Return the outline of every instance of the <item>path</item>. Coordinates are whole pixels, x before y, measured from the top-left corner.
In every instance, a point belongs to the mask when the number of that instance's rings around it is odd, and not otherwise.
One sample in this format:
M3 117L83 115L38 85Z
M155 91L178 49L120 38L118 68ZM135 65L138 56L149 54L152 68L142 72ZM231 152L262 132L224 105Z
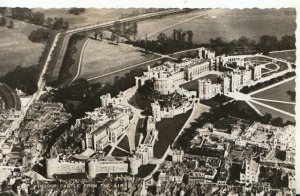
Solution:
M133 65L125 68L121 69L111 72L97 76L87 79L87 81L95 80L96 79L110 75L114 74L115 73L123 71L136 67L140 66L144 64L153 62L163 58L164 57L160 57L158 58L144 62Z
M295 115L290 113L274 107L263 103L257 101L252 99L251 102L252 102L265 107L273 110L284 114L295 118Z
M90 38L88 38L84 44L82 48L79 61L78 66L77 73L71 82L74 82L80 74L81 72L82 62L84 51L88 42L89 42Z
M270 99L258 98L252 97L252 101L254 99L255 100L259 100L269 102L281 103L286 104L290 104L294 105L297 103L293 102L291 102L276 100Z
M273 54L271 53L276 53L287 52L296 51L296 49L292 49L290 50L286 50L274 51L268 52L270 53Z

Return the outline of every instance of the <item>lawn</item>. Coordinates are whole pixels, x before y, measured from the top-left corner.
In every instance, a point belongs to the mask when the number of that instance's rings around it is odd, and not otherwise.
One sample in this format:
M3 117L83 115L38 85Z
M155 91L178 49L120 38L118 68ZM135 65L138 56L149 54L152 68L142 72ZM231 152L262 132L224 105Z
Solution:
M267 105L269 105L278 109L291 113L291 114L295 114L295 104L288 104L282 103L272 102L266 101L256 100Z
M256 103L252 103L258 110L264 114L268 113L272 115L273 118L277 118L278 117L282 118L284 122L288 120L292 122L295 122L295 118L292 117L287 115L273 110L257 104Z
M261 68L261 72L262 74L270 72L272 70L264 69L266 68Z
M218 79L218 75L214 74L209 74L207 75L202 77L198 79L190 81L184 84L183 84L179 86L187 90L192 91L198 91L198 80L201 79L209 79L213 82L211 83L217 83Z
M44 48L44 44L31 42L28 38L28 35L34 30L42 27L17 20L13 20L14 22L14 29L9 29L5 27L0 27L0 43L1 41L0 48L0 76L14 69L18 66L30 66L38 63L38 60L41 55ZM10 21L10 19L7 20Z
M107 9L87 8L85 12L79 15L76 15L68 13L68 9L66 8L57 9L57 8L48 9L38 8L34 8L33 11L35 12L39 11L45 14L45 18L50 17L52 18L56 17L60 17L64 18L65 21L69 22L69 28L71 29L90 25L104 22L108 21L112 21L120 18L122 14L129 14L133 12L131 11L138 10L133 8L125 9ZM145 9L139 9L141 13L142 12L146 10Z
M273 70L277 69L277 65L276 65L272 63L265 65L265 67Z
M119 143L117 146L129 152L130 151L128 138L126 135Z
M83 56L82 63L82 67L80 77L87 78L87 79L93 77L105 74L140 63L148 61L159 57L156 55L150 54L140 51L135 48L130 47L130 45L124 44L115 45L106 41L90 40L89 41L86 46Z
M293 51L281 51L268 53L270 54L268 55L272 57L284 59L294 63L296 62L296 50L291 50Z
M161 158L164 154L169 146L173 143L179 132L191 114L191 110L183 114L177 115L172 118L164 118L160 121L156 123L156 127L158 131L158 141L155 143L154 148L154 157L157 158Z
M124 157L129 155L129 154L117 148L115 148L112 153L111 155L115 157Z
M284 101L290 102L289 101L295 102L294 101L291 96L286 92L289 91L295 91L295 80L291 80L291 81L286 82L274 87L258 93L252 95L252 97L254 97L268 99Z
M296 27L296 13L294 9L241 9L222 9L209 16L202 16L162 31L170 37L174 28L193 31L193 38L194 42L203 43L208 43L212 38L221 37L227 41L240 38L242 36L257 40L257 42L262 35L273 35L278 37L278 38L284 35L290 35L294 34ZM161 19L156 19L144 21L138 23L138 38L143 38L146 34L150 34L163 28L196 16L204 12L202 9L185 14L172 15ZM148 38L149 39L155 39L160 32L159 32Z

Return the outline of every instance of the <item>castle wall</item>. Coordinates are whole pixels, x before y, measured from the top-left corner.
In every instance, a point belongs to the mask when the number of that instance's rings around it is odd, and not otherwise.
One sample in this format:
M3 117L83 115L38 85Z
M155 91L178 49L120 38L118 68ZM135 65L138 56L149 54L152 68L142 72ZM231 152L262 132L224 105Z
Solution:
M47 178L54 178L53 174L54 175L57 174L64 174L81 173L85 173L85 162L83 161L65 161L59 160L59 157L54 158L46 159L46 164Z
M95 178L97 174L108 173L127 173L128 171L128 163L126 163L122 161L104 161L90 160L92 161L88 162L88 174L90 178Z

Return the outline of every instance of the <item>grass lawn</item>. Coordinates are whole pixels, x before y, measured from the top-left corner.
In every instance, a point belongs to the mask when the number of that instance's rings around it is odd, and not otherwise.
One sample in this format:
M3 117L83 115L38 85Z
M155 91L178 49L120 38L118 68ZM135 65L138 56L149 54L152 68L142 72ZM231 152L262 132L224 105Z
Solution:
M263 68L261 68L261 72L262 74L270 72L270 70Z
M192 110L189 110L189 111L183 114L177 115L175 117L171 118L164 118L159 122L156 123L156 127L158 131L158 141L155 143L154 148L154 157L157 158L161 158L164 154L168 147L173 143L179 132L191 114Z
M115 148L112 153L111 155L117 157L124 157L129 155L129 154L117 148Z
M288 91L295 91L295 80L291 80L291 81L286 82L274 87L258 93L252 95L252 97L262 98L267 99L277 100L284 101L293 101L291 97L287 92Z
M279 112L273 110L257 104L256 103L252 103L258 110L264 114L268 113L272 115L273 118L279 117L283 119L284 122L288 120L292 122L295 122L295 118L292 117Z
M129 152L130 151L128 138L126 135L120 142L117 146Z
M296 27L296 15L294 9L292 14L286 14L287 9L241 9L243 10L235 9L222 9L224 10L219 10L215 13L208 16L202 16L162 31L169 36L171 36L173 29L192 30L194 35L193 38L194 42L203 43L208 43L212 38L221 37L226 41L240 38L242 36L257 40L263 35L273 35L279 37L287 34L290 35L294 34ZM146 34L150 34L163 28L188 19L203 13L200 9L189 13L173 15L160 19L156 19L144 21L138 23L138 38L143 38ZM148 38L149 39L156 39L159 32Z
M295 114L295 105L293 104L288 104L282 103L272 102L266 101L256 100L262 103L266 104L279 109L290 113L293 114Z
M80 77L87 78L87 79L92 77L101 75L134 65L140 63L154 59L158 57L157 55L153 55L139 51L135 48L130 47L130 45L123 44L115 45L106 41L90 40L86 46L83 56L82 63L82 67Z
M270 69L275 70L277 67L278 66L272 63L269 64L265 65L265 67Z
M209 79L213 82L211 83L217 83L218 79L218 75L214 74L209 74L207 75L202 77L198 79L190 81L184 84L183 84L179 86L187 90L192 91L198 91L198 80L201 79Z
M0 27L0 76L14 69L18 66L29 66L37 64L38 60L41 55L44 48L44 44L31 42L28 38L28 35L34 30L42 27L24 22L22 21L14 20L14 29L9 29L6 27ZM8 22L12 19L8 19L7 18Z
M87 8L85 12L79 15L76 15L68 13L68 9L66 8L57 9L57 8L48 9L38 8L34 8L33 10L34 12L38 11L43 13L45 14L45 18L49 17L53 18L56 17L60 17L64 18L65 21L69 22L69 29L81 27L104 22L107 21L112 21L120 18L122 14L128 14L137 9L132 8L126 9L107 9ZM146 9L140 9L139 10L143 11Z
M291 62L295 63L296 61L296 50L293 50L293 51L275 52L270 53L269 56L277 58L285 59Z

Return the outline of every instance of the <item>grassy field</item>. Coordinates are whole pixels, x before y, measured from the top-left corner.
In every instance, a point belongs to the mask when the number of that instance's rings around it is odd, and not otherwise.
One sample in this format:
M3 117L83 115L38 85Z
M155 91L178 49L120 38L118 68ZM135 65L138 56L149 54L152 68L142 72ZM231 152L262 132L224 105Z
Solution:
M288 112L292 114L295 114L295 106L296 105L292 104L279 103L275 102L263 101L259 100L259 102L266 104L281 110Z
M33 11L35 12L39 11L45 14L45 18L49 17L53 18L58 17L63 17L65 21L69 22L70 28L71 29L99 23L103 23L102 22L115 20L120 18L122 14L129 14L133 12L131 11L138 10L133 8L125 9L107 9L87 8L85 12L79 15L76 15L68 13L68 9L66 8L57 9L57 8L50 9L34 8ZM139 8L140 12L142 12L146 9L140 9Z
M279 37L287 34L291 35L295 32L296 26L296 12L291 13L286 9L245 9L241 10L235 9L222 9L224 10L219 10L215 13L207 17L202 16L162 31L163 32L170 36L174 28L186 30L192 30L194 34L193 42L204 43L209 42L211 38L221 37L227 41L240 38L242 36L248 37L252 39L258 40L261 35L273 35ZM146 34L150 34L163 28L196 16L202 13L204 11L199 10L184 14L179 14L166 17L158 20L158 19L149 20L138 23L138 38L143 38ZM150 39L155 39L160 32L159 32L148 38Z
M273 118L279 117L283 119L284 122L288 120L294 122L295 122L295 118L292 117L287 115L273 110L257 104L256 103L252 103L258 110L264 114L268 113L272 115Z
M201 79L209 79L213 82L211 83L216 83L218 78L218 75L214 74L209 74L196 80L193 80L182 85L179 86L187 90L192 91L198 91L198 80Z
M29 40L27 36L34 30L42 27L16 20L14 20L14 29L9 29L5 27L0 27L0 76L14 69L18 66L29 66L37 64L38 60L42 53L45 44L38 43L34 43Z
M292 80L287 82L280 84L282 85L276 86L274 87L258 93L251 96L254 97L268 99L278 100L283 101L294 101L290 98L292 97L288 95L287 91L295 91L295 80Z
M156 55L145 53L129 46L130 45L123 44L115 45L105 41L89 40L88 44L87 44L83 55L82 66L80 77L87 78L87 79L92 77L101 75L134 65L140 63L154 59L159 57Z
M275 52L270 53L269 56L277 58L285 59L291 62L295 63L296 61L296 50L293 50L293 51Z

